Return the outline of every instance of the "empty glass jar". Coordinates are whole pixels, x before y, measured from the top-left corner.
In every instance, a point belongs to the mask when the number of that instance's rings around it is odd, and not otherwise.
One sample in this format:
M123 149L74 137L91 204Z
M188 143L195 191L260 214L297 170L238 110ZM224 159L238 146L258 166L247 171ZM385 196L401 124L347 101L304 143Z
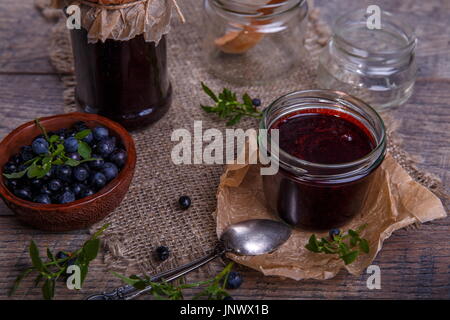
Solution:
M318 84L323 89L330 89L343 91L353 95L370 104L378 110L405 103L412 94L417 71L415 55L416 39L412 28L390 13L385 11L381 11L381 29L370 29L367 22L370 16L365 10L359 10L344 15L337 20L334 26L334 34L321 54L318 75Z
M260 84L273 79L282 75L286 75L297 68L301 62L301 58L305 56L304 41L305 36L308 10L307 0L204 0L205 16L205 24L204 50L208 68L214 75L227 81L242 84Z

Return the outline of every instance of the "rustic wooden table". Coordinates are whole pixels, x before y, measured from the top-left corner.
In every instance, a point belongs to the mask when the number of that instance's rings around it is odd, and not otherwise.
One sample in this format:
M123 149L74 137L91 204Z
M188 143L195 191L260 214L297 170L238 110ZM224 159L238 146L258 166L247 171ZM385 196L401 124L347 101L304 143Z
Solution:
M419 230L399 230L385 244L374 263L380 266L382 271L382 290L369 290L366 286L367 275L352 276L343 271L333 279L325 281L295 281L264 277L259 273L244 269L245 284L232 294L238 299L309 299L332 298L343 299L366 298L391 299L431 298L450 299L450 218L423 225ZM405 13L416 26L419 40L417 55L420 69L414 94L407 104L392 112L402 123L398 131L405 138L404 147L409 153L417 158L418 165L440 177L448 190L450 180L450 0L369 0L366 4L378 4L384 9ZM34 8L32 0L1 0L0 8L0 139L17 126L38 116L44 116L63 112L62 84L50 63L48 57L49 40L47 36L52 25L46 22ZM0 203L0 299L6 299L8 290L19 272L29 264L27 245L32 238L42 247L73 249L78 247L88 236L88 231L71 232L62 235L36 231L19 224L10 210ZM57 299L80 299L88 294L104 290L122 283L106 271L99 257L93 264L84 288L81 292L68 291L59 283ZM332 21L334 15L362 5L361 0L316 0L316 5L323 8L322 12L327 21ZM15 298L36 299L42 297L39 288L33 288L31 280L24 283ZM202 274L193 274L189 280L198 278Z

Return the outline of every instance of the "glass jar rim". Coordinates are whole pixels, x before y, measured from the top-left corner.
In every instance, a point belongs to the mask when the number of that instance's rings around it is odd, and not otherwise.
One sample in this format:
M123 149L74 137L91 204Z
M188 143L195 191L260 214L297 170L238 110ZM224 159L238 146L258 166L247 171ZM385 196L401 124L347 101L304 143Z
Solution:
M282 96L277 99L268 106L263 112L263 117L260 123L260 129L264 129L268 130L267 137L270 142L270 130L273 124L282 117L293 113L299 109L289 111L278 116L274 119L269 118L270 114L279 106L284 107L283 103L293 98L304 99L305 105L309 105L309 109L318 109L319 103L333 105L342 113L345 107L357 107L362 111L361 116L364 112L374 121L379 125L380 132L378 136L374 137L377 145L372 151L363 157L354 161L350 162L335 164L326 164L310 162L296 157L288 153L277 146L279 154L277 160L280 164L282 168L288 166L294 165L297 169L302 168L311 168L315 170L342 170L362 167L368 169L374 165L379 164L379 159L384 156L386 149L386 131L384 122L379 114L369 105L363 101L355 97L340 91L324 90L306 90L302 91L295 91ZM286 106L294 108L300 103L297 100L296 103ZM336 175L337 178L348 176L348 171L344 175L340 174ZM260 146L265 147L264 142L259 139ZM309 101L316 98L317 102Z
M366 48L364 48L346 38L343 33L346 29L347 24L350 22L358 22L358 20L363 24L362 18L368 18L368 12L364 9L359 9L345 13L337 18L333 24L333 29L334 31L333 38L348 47L354 49L353 54L364 58L368 56L397 56L405 54L409 54L416 48L417 39L414 30L411 25L402 19L398 19L393 13L389 11L381 10L381 24L386 23L395 26L397 34L401 36L405 40L405 44L397 48L388 50L378 51L372 51ZM364 24L366 24L368 20L365 20Z
M282 3L266 4L257 6L246 3L242 3L238 0L206 0L212 3L215 8L223 11L230 15L251 17L252 19L256 19L260 18L264 19L273 18L288 13L305 4L307 4L307 0L286 0ZM266 9L268 10L282 8L283 9L279 11L275 10L273 13L267 14L262 14L256 10ZM238 7L241 10L237 10Z

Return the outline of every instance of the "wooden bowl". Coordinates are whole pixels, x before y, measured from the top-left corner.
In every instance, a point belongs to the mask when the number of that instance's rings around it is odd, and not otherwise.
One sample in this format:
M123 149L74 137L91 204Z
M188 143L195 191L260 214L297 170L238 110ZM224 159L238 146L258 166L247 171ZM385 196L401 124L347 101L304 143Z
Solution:
M6 204L22 222L40 230L59 232L86 228L103 219L120 204L128 190L134 173L136 161L136 152L133 138L122 126L106 118L97 115L84 113L70 113L41 118L40 121L47 131L51 131L72 126L76 121L84 121L90 127L103 126L109 129L111 135L115 136L123 145L127 152L127 161L117 177L108 183L105 187L95 194L67 204L53 204L45 205L24 200L15 196L5 185L6 179L3 175L3 168L13 154L17 154L22 146L30 144L41 132L33 121L24 124L11 132L0 144L0 194Z

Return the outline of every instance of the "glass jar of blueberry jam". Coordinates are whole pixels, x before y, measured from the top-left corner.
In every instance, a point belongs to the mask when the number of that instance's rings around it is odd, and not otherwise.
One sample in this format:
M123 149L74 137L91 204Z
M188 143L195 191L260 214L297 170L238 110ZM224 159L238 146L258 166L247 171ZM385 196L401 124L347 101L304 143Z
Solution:
M271 104L265 111L260 125L260 129L268 129L268 142L260 139L260 148L272 157L272 161L279 161L279 169L276 174L263 176L264 192L269 208L288 224L307 230L326 230L344 225L361 210L367 196L375 171L383 161L386 151L386 137L384 123L376 111L363 101L338 91L311 90L296 92L283 96ZM279 129L279 142L275 146L270 137L274 129ZM269 152L275 148L279 148L279 156Z
M172 90L167 67L167 54L166 35L170 19L171 3L162 0L148 1L114 0L105 1L97 0L88 0L79 5L81 12L81 27L71 29L70 33L74 59L76 82L76 89L75 96L77 105L85 112L103 115L120 123L129 130L133 130L144 127L160 119L168 110L171 104ZM69 15L70 11L66 8L65 14ZM72 4L72 0L65 1Z

